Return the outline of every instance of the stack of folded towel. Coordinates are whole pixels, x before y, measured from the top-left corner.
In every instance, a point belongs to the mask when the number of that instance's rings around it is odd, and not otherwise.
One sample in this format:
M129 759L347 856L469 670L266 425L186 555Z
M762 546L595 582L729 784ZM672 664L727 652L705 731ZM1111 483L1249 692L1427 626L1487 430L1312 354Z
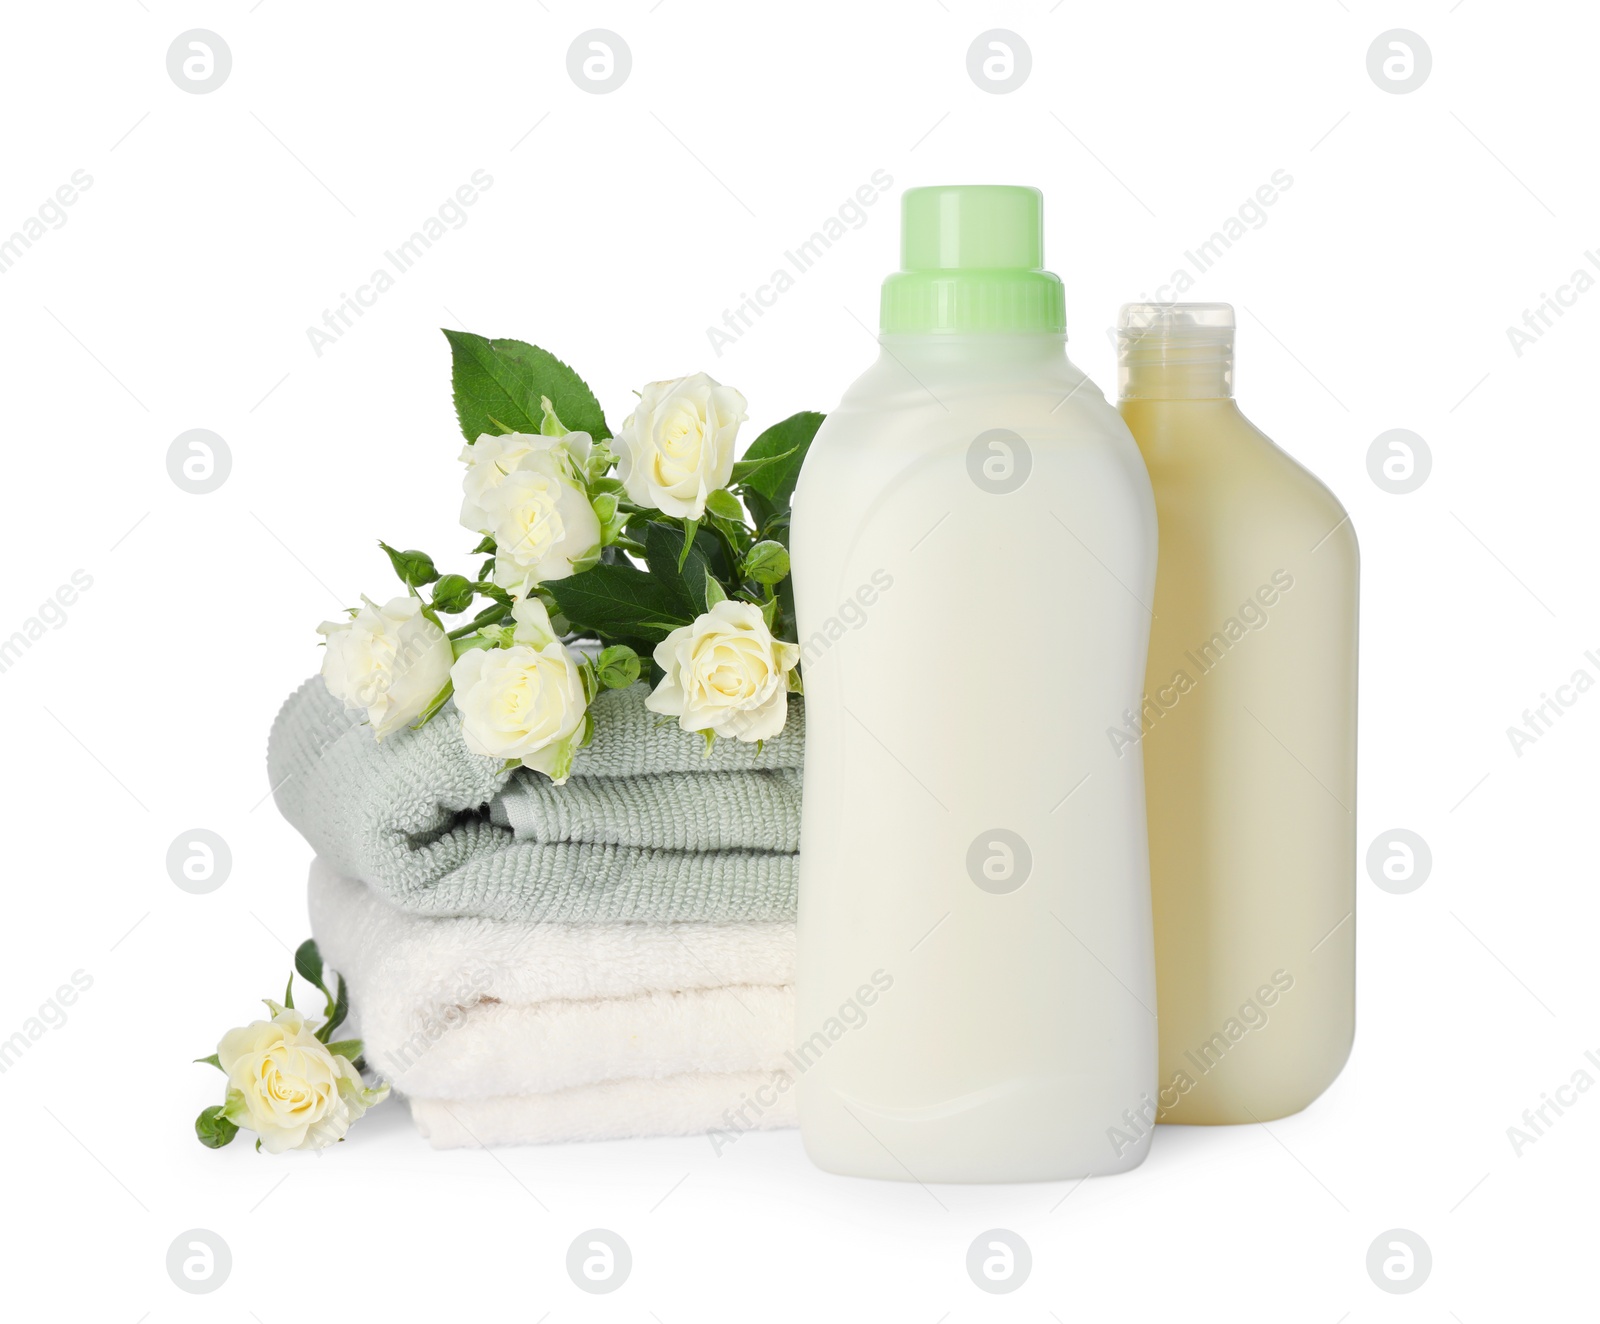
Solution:
M268 768L279 808L318 852L309 883L312 927L326 961L345 976L369 1064L409 1099L415 1123L435 1146L484 1145L793 1125L792 1091L770 1089L792 1038L795 910L804 710L793 701L784 733L760 747L722 739L707 758L702 741L643 708L646 686L602 693L596 700L596 740L580 753L566 785L469 753L449 707L419 731L402 731L381 742L315 678L290 697L272 729ZM773 1103L754 1109L745 1102L758 1091Z

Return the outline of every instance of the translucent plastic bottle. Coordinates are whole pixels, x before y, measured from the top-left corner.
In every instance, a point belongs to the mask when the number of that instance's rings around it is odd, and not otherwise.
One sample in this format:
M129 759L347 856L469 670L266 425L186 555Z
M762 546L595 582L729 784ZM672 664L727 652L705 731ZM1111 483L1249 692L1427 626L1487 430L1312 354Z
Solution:
M796 1070L803 1141L813 1161L832 1172L927 1182L1051 1179L1126 1170L1144 1158L1156 1109L1156 1025L1143 780L1138 748L1118 758L1104 732L1142 691L1156 558L1155 515L1148 479L1130 434L1096 387L1066 359L1061 281L1042 269L1041 196L1033 188L955 187L910 190L903 198L902 267L883 287L881 357L850 389L812 443L794 502L792 556L808 715L801 858Z
M1119 322L1121 410L1141 449L1154 487L1162 543L1144 699L1110 737L1126 756L1143 749L1148 797L1160 1022L1161 1120L1179 1123L1265 1122L1305 1108L1334 1080L1348 1056L1354 1032L1354 919L1358 548L1348 516L1331 492L1247 421L1232 398L1234 317L1227 304L1127 305Z

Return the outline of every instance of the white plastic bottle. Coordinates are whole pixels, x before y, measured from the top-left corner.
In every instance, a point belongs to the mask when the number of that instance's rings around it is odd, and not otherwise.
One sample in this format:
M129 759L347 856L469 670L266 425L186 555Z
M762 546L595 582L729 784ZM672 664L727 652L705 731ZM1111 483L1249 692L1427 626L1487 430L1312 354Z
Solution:
M1142 694L1156 566L1156 518L1149 480L1132 436L1098 389L1066 359L1062 283L1042 268L1042 195L1025 187L946 187L911 190L903 197L902 268L883 287L881 357L849 390L813 441L795 497L791 543L808 715L800 882L797 1041L794 1058L804 1145L818 1166L840 1173L931 1182L1054 1179L1127 1170L1145 1157L1156 1109L1156 1006L1142 762L1115 754L1104 734Z

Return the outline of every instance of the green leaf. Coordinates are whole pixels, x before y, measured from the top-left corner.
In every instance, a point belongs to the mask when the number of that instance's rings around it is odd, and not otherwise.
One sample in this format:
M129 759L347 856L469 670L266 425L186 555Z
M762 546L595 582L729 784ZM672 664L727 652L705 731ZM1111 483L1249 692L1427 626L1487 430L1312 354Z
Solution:
M294 958L295 969L306 981L319 989L323 989L323 963L315 939L306 939L296 951Z
M682 547L678 556L677 569L681 576L693 544L694 537L699 527L699 521L694 519L684 520L684 534Z
M469 555L477 555L487 553L492 554L497 550L494 536L485 534L479 544L472 549Z
M194 1060L195 1063L199 1063L208 1064L217 1067L217 1069L222 1070L218 1055L214 1053L212 1055Z
M554 756L548 767L540 769L553 781L560 782L569 777L576 752L581 740L581 735L588 731L587 723L583 732L576 732L564 741L554 747Z
M697 529L693 522L686 522L684 527L664 522L652 522L645 531L645 557L651 576L667 587L687 608L690 619L706 610L705 586L707 579L716 577L711 562L711 553L717 546L714 536L708 532L696 538Z
M730 484L745 484L764 470L773 466L795 454L795 447L789 450L761 458L746 458L736 462L731 468Z
M230 1143L238 1133L239 1127L223 1115L224 1105L215 1105L202 1111L197 1117L194 1125L197 1137L202 1144L209 1148L218 1149Z
M779 604L779 619L769 622L769 628L780 637L792 641L797 640L793 577L787 577L776 586L777 600Z
M490 340L470 333L447 330L443 332L451 345L454 401L459 424L469 443L485 433L514 432L539 435L545 416L543 401L547 397L566 428L587 432L597 442L612 436L596 397L585 382L570 367L544 349L513 339Z
M726 600L727 595L721 583L707 571L705 578L703 593L706 611L708 611L720 602Z
M690 623L696 610L679 583L669 582L630 565L601 563L586 572L543 585L559 605L561 612L576 629L589 631L605 642L656 642L678 627Z
M741 462L748 465L758 461L772 461L750 470L742 481L745 501L759 524L765 526L787 510L808 449L825 416L815 411L805 411L791 416L764 431L747 450Z
M753 492L748 492L745 498L752 503L752 510L758 505L767 510L767 514L760 518L760 524L756 540L776 540L787 547L791 520L791 513L788 508L776 509L769 508L766 499Z
M573 430L564 425L557 414L551 401L548 396L541 396L540 404L542 413L539 435L558 438L566 435Z
M348 1016L349 1005L348 988L342 976L337 976L337 994L332 1012L324 1023L316 1032L316 1037L324 1043L328 1043L333 1034Z
M719 576L728 582L736 582L741 576L741 569L746 553L756 540L752 530L743 520L734 521L715 515L708 515L706 524L717 536L717 563L715 567Z
M287 981L285 996L283 1000L283 1005L285 1009L294 1009L295 1006L292 994L294 976L292 972Z
M399 551L380 540L379 545L387 554L396 573L409 589L430 583L440 577L432 559L428 554L414 549Z
M712 514L729 520L742 522L745 517L744 508L736 496L725 488L713 492L708 495L705 505L707 510Z
M330 1053L347 1058L353 1062L359 1059L362 1053L362 1039L353 1039L331 1042L326 1045Z
M416 730L427 724L443 707L453 694L453 681L448 678L440 690L428 703L410 726L411 730ZM455 646L461 641L451 640L453 660L460 655ZM327 990L323 989L325 995Z

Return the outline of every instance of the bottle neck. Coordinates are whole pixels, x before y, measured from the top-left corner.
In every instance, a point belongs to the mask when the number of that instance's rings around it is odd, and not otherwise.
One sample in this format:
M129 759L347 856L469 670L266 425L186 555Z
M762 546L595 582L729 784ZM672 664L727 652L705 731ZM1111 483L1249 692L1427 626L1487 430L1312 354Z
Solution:
M881 351L887 357L931 365L952 365L980 362L1025 369L1060 361L1065 357L1066 336L1063 332L994 332L974 334L937 333L899 334L883 333L878 338Z
M1151 329L1122 331L1118 338L1119 394L1122 400L1188 400L1231 399L1233 395L1233 342L1232 333L1189 336Z
M895 377L920 384L918 390L928 389L937 397L968 386L986 389L1065 379L1073 370L1066 356L1066 337L1058 332L1029 334L993 333L976 335L936 334L879 336L879 368Z

